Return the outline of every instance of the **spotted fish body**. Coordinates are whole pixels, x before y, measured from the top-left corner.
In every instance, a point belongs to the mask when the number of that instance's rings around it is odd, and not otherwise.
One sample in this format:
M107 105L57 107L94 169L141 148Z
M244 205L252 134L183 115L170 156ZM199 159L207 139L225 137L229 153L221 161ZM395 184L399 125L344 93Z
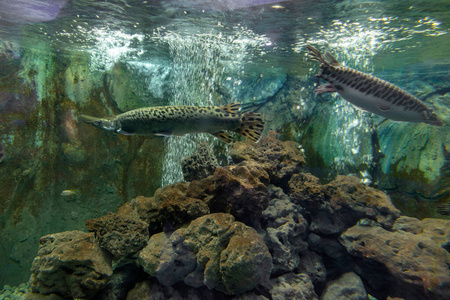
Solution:
M336 92L346 100L361 109L396 121L417 122L422 122L437 126L444 125L434 112L421 101L409 93L388 82L371 75L340 65L337 61L330 53L326 52L324 58L316 48L308 45L309 55L312 60L317 60L320 64L320 72L317 76L327 81L329 84L318 87L315 92L318 94L323 93Z
M243 114L239 114L240 103L234 103L222 107L208 106L167 106L151 107L132 110L116 116L111 119L99 118L83 115L80 118L87 123L103 129L121 134L130 135L143 135L166 136L174 135L179 136L189 133L209 133L227 143L231 142L231 136L225 131L233 131L242 135L255 142L258 141L264 128L264 122L259 113L248 112Z

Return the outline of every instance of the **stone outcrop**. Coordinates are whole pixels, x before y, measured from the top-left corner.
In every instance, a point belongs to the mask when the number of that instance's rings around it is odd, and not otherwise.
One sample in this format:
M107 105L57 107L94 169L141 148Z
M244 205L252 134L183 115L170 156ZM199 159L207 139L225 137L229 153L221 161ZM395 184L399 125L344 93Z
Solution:
M118 212L86 221L86 228L94 233L70 232L43 237L41 247L32 269L33 275L30 285L35 297L52 294L52 297L73 297L115 299L139 299L157 297L169 299L249 299L358 299L400 297L407 299L445 299L450 297L449 263L450 237L449 221L430 219L419 220L401 215L385 193L362 184L358 178L351 176L340 176L327 184L322 184L316 176L300 172L303 157L298 145L277 141L272 132L261 144L244 148L246 142L240 142L233 148L235 165L216 166L213 173L189 182L178 182L159 189L150 197L137 197L120 208ZM115 257L111 268L110 253Z
M287 182L292 175L299 172L306 164L305 157L300 150L300 145L291 141L285 141L283 142L278 139L275 131L270 131L267 136L263 138L256 144L247 141L237 142L232 145L230 149L231 163L238 164L244 161L254 160L269 174L270 182L285 189L287 186Z
M400 216L400 212L392 203L389 197L381 191L367 186L361 183L359 179L353 176L345 176L341 175L325 186L327 196L330 198L330 204L336 216L339 216L339 220L347 227L353 226L357 221L363 218L367 218L375 220L385 228L389 229L392 228L394 221Z
M348 229L341 237L341 242L352 256L357 257L361 266L361 276L372 273L372 275L378 273L378 276L386 276L393 277L391 281L385 283L385 289L391 295L409 299L424 299L428 298L445 299L450 297L450 279L448 267L450 263L449 243L450 239L450 220L426 219L422 221L412 218L402 217L397 220L391 232L379 226L365 226L357 225ZM388 275L384 275L373 266L377 264L383 266Z
M102 248L107 250L115 257L123 257L136 252L143 248L146 244L149 237L148 229L148 225L146 222L142 221L136 216L123 215L114 213L94 219L86 220L85 225L87 230L94 233L99 242L99 244Z
M249 165L221 167L216 168L214 174L204 179L190 183L186 193L190 197L201 199L207 203L211 212L224 212L232 214L238 220L247 224L251 224L261 217L262 212L269 204L269 190L263 182L267 180L267 173L260 167L250 163Z
M287 273L287 274L278 277L271 280L271 285L270 294L272 295L272 299L276 300L289 299L297 299L314 300L318 300L318 297L314 290L314 287L308 275L304 274Z
M181 162L182 169L184 178L185 181L189 181L198 180L205 178L213 174L215 170L219 165L216 159L212 150L206 142L202 142L197 148L196 152L190 156L184 158Z
M352 272L349 272L344 274L335 280L328 283L320 300L367 300L369 299L366 291L360 277L356 274Z
M259 284L263 284L268 281L272 267L271 255L263 241L256 231L240 222L234 221L234 217L230 214L218 213L201 217L191 222L188 227L179 229L171 234L161 233L151 236L147 246L139 254L139 262L147 273L157 278L161 284L169 286L181 281L190 286L195 287L205 286L209 289L215 289L227 294L239 294L251 290Z
M293 271L299 266L300 258L299 253L307 248L307 244L304 240L308 226L307 222L300 213L300 207L291 202L290 198L279 188L271 186L271 191L272 195L269 207L263 212L261 221L263 229L262 235L272 255L273 259L274 268L272 273L277 274L282 274Z
M34 260L31 269L32 274L30 279L30 283L32 291L43 295L56 294L66 298L84 298L91 299L107 282L113 272L109 255L99 247L93 233L86 233L79 231L69 231L45 236L40 239L38 254Z

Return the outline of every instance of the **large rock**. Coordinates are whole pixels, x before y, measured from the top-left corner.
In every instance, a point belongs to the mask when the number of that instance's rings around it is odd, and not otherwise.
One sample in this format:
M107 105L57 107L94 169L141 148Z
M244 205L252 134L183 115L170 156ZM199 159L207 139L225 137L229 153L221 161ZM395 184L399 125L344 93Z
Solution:
M300 145L292 141L285 141L283 142L278 139L275 131L270 131L268 135L260 140L259 143L255 144L248 141L237 142L231 145L230 150L230 155L232 163L240 163L246 160L254 160L259 163L262 167L269 175L270 179L270 183L282 187L283 189L287 189L287 183L292 175L299 172L306 162L305 157L301 149Z
M272 260L269 251L261 238L254 229L234 220L233 215L222 213L217 213L204 216L192 221L188 227L179 229L171 234L165 233L156 234L151 237L147 246L139 254L139 262L147 273L155 277L164 285L169 286L181 281L190 286L195 287L205 286L231 295L243 293L252 289L268 281L272 267Z
M313 300L317 300L318 298L314 290L314 287L308 275L304 274L287 273L287 274L278 277L271 280L271 288L270 293L273 300L296 299Z
M289 181L289 194L293 202L301 206L307 210L307 212L310 212L326 208L327 204L325 196L325 189L323 185L319 183L319 178L307 173L299 173L293 175Z
M124 215L113 213L108 213L110 214L94 219L86 220L85 225L87 230L95 233L101 247L107 250L117 258L129 255L138 251L145 246L149 237L148 229L148 225L146 222L142 221L136 216Z
M367 300L369 299L366 291L360 277L356 274L352 272L348 272L339 277L339 278L328 283L320 300Z
M299 253L307 248L307 244L304 240L306 237L306 233L308 226L307 222L300 213L300 208L293 203L287 195L283 193L282 189L271 185L272 199L268 208L263 213L261 222L264 232L262 235L269 249L272 254L274 267L272 274L282 274L293 271L298 267L300 260Z
M185 181L199 180L207 177L213 174L215 170L219 165L216 159L212 150L206 142L202 142L197 148L196 152L190 156L185 157L181 162L183 174Z
M450 237L450 220L426 219L422 221L413 218L401 217L394 225L393 231L389 231L379 226L364 226L358 225L349 229L341 235L341 242L352 256L358 258L361 266L361 277L372 276L382 270L384 274L379 274L380 277L391 277L394 279L384 282L385 286L377 288L385 290L392 296L402 297L406 299L445 299L450 297L450 275L448 267L450 263L449 243ZM368 282L372 282L373 278L368 278Z
M366 218L375 220L385 228L390 229L395 221L400 215L400 211L393 205L389 197L381 191L367 186L361 183L357 177L340 175L334 180L325 186L326 191L326 195L330 200L330 204L335 216L343 226L348 227L354 226L359 219Z
M126 215L137 216L143 221L149 225L149 230L150 234L159 232L162 230L162 226L160 217L159 212L159 208L162 202L162 199L155 197L149 197L139 196L124 204L124 205L119 208L118 213L122 215Z
M40 239L40 244L37 257L34 260L31 269L32 274L30 280L30 284L33 292L45 295L54 293L67 298L84 298L91 299L107 282L113 272L111 266L111 260L108 254L99 247L93 233L86 233L79 231L69 231L45 236Z
M238 220L248 224L252 224L261 217L262 211L268 207L270 198L269 191L264 183L267 183L268 175L258 164L246 164L239 166L218 167L213 175L198 181L194 181L190 183L186 193L187 196L192 198L201 199L207 203L211 212L224 212L232 214Z

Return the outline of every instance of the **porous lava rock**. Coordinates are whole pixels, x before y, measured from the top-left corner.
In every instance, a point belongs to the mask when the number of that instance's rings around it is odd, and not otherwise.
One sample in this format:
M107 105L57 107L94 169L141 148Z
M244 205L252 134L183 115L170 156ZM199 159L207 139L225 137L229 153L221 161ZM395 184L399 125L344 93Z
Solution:
M309 212L322 209L327 205L325 197L325 190L324 186L320 183L318 178L311 174L307 173L299 173L292 176L289 181L289 195L293 202L299 205L304 208Z
M303 199L308 199L306 188L297 188L301 185L301 181L294 186L294 177L291 183L292 190L291 194L293 198L307 204L311 220L310 231L324 235L338 235L362 219L368 219L376 221L385 228L390 229L395 221L400 215L400 211L394 207L389 197L383 192L367 186L361 183L357 177L341 175L323 187L326 201L322 203L318 202L317 207L311 207L311 200L300 200ZM321 189L312 180L303 180L309 185L314 185L317 187L310 189L320 202L320 193L315 192Z
M266 137L262 138L259 142L255 144L247 140L237 142L231 145L230 150L231 163L238 164L244 161L249 161L253 160L259 163L268 174L270 178L270 183L278 186L287 189L287 183L292 175L299 172L306 163L305 157L299 144L292 141L281 141L278 139L275 131L270 131Z
M123 257L136 252L143 248L146 244L149 238L148 225L147 223L141 220L136 216L113 213L108 213L110 214L98 218L86 220L85 225L86 229L91 232L94 232L100 246L110 252L115 257Z
M199 144L195 153L191 155L184 158L181 162L181 166L184 178L185 181L189 181L198 180L205 178L213 174L215 170L219 165L210 146L205 142L201 142L203 143Z
M198 181L191 182L187 190L187 196L204 200L212 213L221 212L229 213L236 217L236 219L247 224L252 224L261 217L262 211L268 207L270 196L269 190L261 180L267 179L267 173L255 164L248 165L220 167L216 169L213 175Z
M340 240L350 254L359 259L361 275L364 279L365 274L379 273L378 277L391 276L394 280L387 281L384 288L390 296L402 297L406 299L450 299L450 275L448 267L450 263L450 255L448 247L450 238L450 221L438 219L425 219L421 221L413 218L405 218L401 217L394 225L392 232L379 226L365 226L357 225L350 228L342 234ZM384 274L379 271L384 269L375 266L380 265L388 272Z
M369 300L368 296L360 277L356 273L352 272L349 272L342 275L338 278L328 283L322 296L320 300Z
M304 274L297 274L290 272L278 277L271 280L271 290L270 288L271 299L275 299L279 300L286 299L297 299L314 300L318 300L318 297L314 290L314 287L308 275Z
M281 188L273 186L269 186L271 191L271 199L269 207L263 211L261 223L263 229L262 235L272 255L274 267L272 273L280 275L285 273L294 271L298 267L300 260L299 253L307 248L307 244L304 240L307 234L308 223L300 213L300 207L294 204Z
M156 197L149 197L139 196L124 204L124 205L119 208L118 214L136 216L148 224L149 232L151 234L159 232L162 230L162 226L161 221L159 215L159 208L162 202L162 200Z
M79 231L68 231L40 237L38 254L34 260L31 269L32 274L30 280L30 285L33 292L43 295L56 294L66 298L78 298L93 299L96 294L108 281L113 272L111 265L111 259L109 254L105 251L101 249L96 240L93 233L87 233Z
M147 273L157 278L161 284L168 286L181 281L190 286L195 287L205 286L209 289L215 289L229 295L240 294L251 290L259 284L268 283L272 267L272 259L269 251L262 239L253 228L235 220L232 215L224 213L216 213L204 216L192 221L188 227L179 229L170 234L164 232L152 236L147 245L139 254L138 260Z
M396 219L400 216L400 212L392 203L388 195L379 190L367 186L361 183L357 177L341 175L325 186L327 196L330 197L330 204L335 214L340 216L340 220L344 222L347 227L353 226L356 222L362 218L367 218L375 220L385 228L391 229Z

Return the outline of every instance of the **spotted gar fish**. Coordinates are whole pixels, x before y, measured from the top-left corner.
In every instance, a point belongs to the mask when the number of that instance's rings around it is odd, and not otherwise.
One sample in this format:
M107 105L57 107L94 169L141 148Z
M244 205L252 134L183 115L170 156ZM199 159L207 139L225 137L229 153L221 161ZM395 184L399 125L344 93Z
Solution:
M98 118L85 115L81 115L81 120L99 128L121 134L128 135L181 136L188 133L209 133L227 143L231 143L232 137L224 130L236 132L255 142L260 139L264 126L264 121L259 113L250 112L239 114L240 105L238 102L219 107L213 106L163 106L143 108L132 110L118 115L112 118Z
M315 90L316 94L336 92L343 98L357 107L361 109L396 121L417 122L422 122L437 126L443 126L442 122L432 110L416 97L394 85L386 81L365 73L340 65L338 61L327 51L323 57L320 51L312 46L308 45L309 55L310 59L320 62L320 71L317 76L327 81L329 84L320 86Z

